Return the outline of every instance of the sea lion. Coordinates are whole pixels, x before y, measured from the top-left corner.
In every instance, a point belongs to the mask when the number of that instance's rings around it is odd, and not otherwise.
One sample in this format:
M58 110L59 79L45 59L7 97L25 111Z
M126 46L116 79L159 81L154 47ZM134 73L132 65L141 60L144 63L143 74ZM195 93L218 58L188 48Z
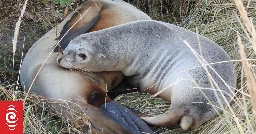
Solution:
M57 59L58 64L64 68L95 72L112 71L120 71L126 76L131 85L139 87L142 92L147 92L153 95L156 95L166 100L171 102L169 110L162 114L152 117L141 117L150 124L160 126L173 126L180 122L182 129L186 130L190 128L196 128L208 120L217 115L233 96L236 85L236 76L233 64L229 62L230 57L222 48L212 41L193 32L174 25L158 21L137 21L110 28L81 35L72 40L63 52Z
M60 44L61 49L65 49L69 42L77 36L86 32L96 31L99 30L118 25L137 20L150 20L151 18L143 12L139 10L135 7L128 3L127 3L122 0L88 0L82 4L73 15L71 19L64 25L63 29L60 34L59 39L61 39ZM60 48L56 47L55 51L56 53L59 49ZM86 11L86 16L82 16ZM73 27L72 27L75 23L77 24ZM80 21L76 21L80 19Z
M88 0L76 10L70 14L55 28L51 30L38 40L28 51L23 61L20 71L20 82L23 89L27 91L31 89L31 91L45 97L55 99L64 100L76 103L83 108L89 104L98 107L105 102L110 100L106 94L106 92L119 84L123 78L123 74L120 72L87 73L66 70L58 66L55 61L58 54L57 52L52 52L58 42L58 39L63 40L60 45L64 50L66 44L75 37L83 33L106 28L140 19L150 19L150 17L133 6L121 0ZM111 124L107 124L106 129L114 129L118 132L118 127L111 128ZM82 112L85 110L74 106L73 109ZM105 116L103 113L102 115L93 120L101 119L101 116ZM99 126L102 122L97 122Z

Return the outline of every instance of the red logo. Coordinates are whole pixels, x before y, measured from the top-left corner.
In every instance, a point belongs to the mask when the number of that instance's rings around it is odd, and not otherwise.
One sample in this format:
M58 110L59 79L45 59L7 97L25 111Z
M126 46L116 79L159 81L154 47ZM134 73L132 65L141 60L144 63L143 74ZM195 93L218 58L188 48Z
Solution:
M0 101L0 133L3 134L23 134L23 102L21 101Z

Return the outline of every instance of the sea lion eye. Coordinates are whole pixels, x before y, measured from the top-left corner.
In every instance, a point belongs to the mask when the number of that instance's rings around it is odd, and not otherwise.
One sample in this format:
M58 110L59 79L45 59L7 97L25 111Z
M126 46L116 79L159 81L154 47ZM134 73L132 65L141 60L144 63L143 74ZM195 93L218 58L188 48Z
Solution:
M84 61L87 57L86 54L82 53L79 53L78 56L82 58Z

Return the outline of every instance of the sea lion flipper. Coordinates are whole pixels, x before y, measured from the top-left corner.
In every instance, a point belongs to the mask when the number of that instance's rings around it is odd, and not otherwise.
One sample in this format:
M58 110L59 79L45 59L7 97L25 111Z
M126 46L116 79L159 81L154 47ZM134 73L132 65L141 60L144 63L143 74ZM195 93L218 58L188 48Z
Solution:
M181 119L184 114L184 112L180 111L172 110L168 110L168 111L162 114L157 115L152 117L141 117L141 119L142 119L149 124L157 126L172 126L177 124Z
M76 37L87 32L98 20L100 17L101 8L101 4L99 2L93 1L89 1L87 2L86 2L77 9L71 18L64 26L61 32L60 31L60 35L58 38L60 41L60 43L59 43L62 50L66 48L69 42ZM54 52L58 52L59 48L60 47L56 47L54 51Z
M194 119L193 117L188 115L184 114L184 112L180 110L176 110L172 109L174 110L170 110L165 113L152 117L141 117L141 119L142 119L149 124L157 126L173 126L179 123L180 121L180 125L183 130L187 130L191 128L194 129L200 126L203 122L204 121Z
M152 129L142 120L134 113L132 111L118 103L113 101L111 101L107 103L102 105L101 108L103 110L114 119L115 119L116 122L119 122L117 123L130 131L135 134L148 133L154 133Z
M183 116L181 120L180 125L183 130L188 130L188 129L192 127L190 126L192 126L194 121L192 117L187 116Z
M87 133L89 132L95 134L93 133L102 134L111 134L115 133L116 134L120 133L125 134L129 134L133 132L128 129L130 128L126 128L118 123L115 118L114 118L107 113L103 110L93 106L86 104L85 103L83 107L84 109L84 115L80 116L78 116L77 120L74 121L75 127L83 129L84 132Z

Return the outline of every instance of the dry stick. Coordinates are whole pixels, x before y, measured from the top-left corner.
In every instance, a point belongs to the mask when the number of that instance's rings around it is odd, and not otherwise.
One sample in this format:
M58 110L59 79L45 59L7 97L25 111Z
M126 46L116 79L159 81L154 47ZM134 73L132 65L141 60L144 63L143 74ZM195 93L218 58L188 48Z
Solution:
M22 18L25 12L26 7L28 0L26 0L21 11L21 13L17 22L16 23L14 35L12 42L13 44L13 69L14 67L14 58L16 50L17 45L17 41L20 27L21 21Z
M54 45L56 46L52 49L43 63L40 67L35 76L34 79L33 79L31 84L24 99L24 102L23 102L25 105L25 102L32 87L35 81L39 74L42 69L42 68L45 64L48 59L53 52L55 48L57 45ZM80 19L75 22L74 25L71 26L69 30L68 28L68 30L60 40L60 41L57 42L58 45L59 43L67 34L82 18L91 8L93 4L87 9L87 10L84 14L80 15Z
M13 98L10 94L10 92L6 90L3 86L0 85L0 91L1 89L9 100L13 100Z
M240 54L242 62L242 64L244 67L245 75L247 79L247 85L249 92L251 96L252 110L255 116L256 116L256 88L254 79L252 73L250 69L250 65L246 59L246 56L244 51L244 47L241 40L241 38L238 34L238 39L237 39L240 50Z

